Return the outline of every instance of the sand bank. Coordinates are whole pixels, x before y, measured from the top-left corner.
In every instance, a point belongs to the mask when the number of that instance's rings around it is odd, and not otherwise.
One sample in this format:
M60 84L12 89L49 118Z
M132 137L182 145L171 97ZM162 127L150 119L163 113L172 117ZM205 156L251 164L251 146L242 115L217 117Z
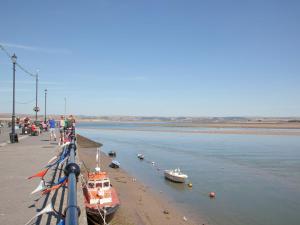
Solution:
M172 204L164 195L164 193L157 193L149 187L140 182L135 178L123 170L121 169L113 169L109 167L111 160L112 159L103 153L101 155L101 169L109 174L112 184L116 189L120 198L121 206L110 223L112 225L180 225L205 224L205 222L197 218L197 223L187 216L183 214L181 210ZM95 166L95 150L100 144L78 135L79 157L82 162L82 172L85 176L86 172L85 167L93 169ZM187 221L183 220L184 215L187 219Z
M180 129L176 130L177 126L175 126L174 129L167 129L169 128L156 130L155 129L143 128L105 128L105 130L130 131L155 132L181 133L198 134L229 134L250 135L279 135L296 136L300 136L300 130L295 128L243 128L239 127L232 129L228 127L194 127L197 128L212 128L208 130L184 130ZM98 128L92 128L91 126L90 130L96 129L100 129ZM160 127L164 127L166 126L162 126ZM156 127L158 127L157 124Z

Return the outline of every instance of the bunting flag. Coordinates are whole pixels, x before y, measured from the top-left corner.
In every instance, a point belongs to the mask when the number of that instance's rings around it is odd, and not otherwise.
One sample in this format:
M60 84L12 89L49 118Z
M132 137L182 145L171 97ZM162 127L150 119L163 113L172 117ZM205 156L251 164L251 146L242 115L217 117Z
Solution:
M68 178L66 175L65 177L59 178L57 183L56 183L52 185L57 185L62 183Z
M67 156L70 155L70 149L69 148L65 148L63 156Z
M45 189L46 187L45 188L45 184L44 180L41 180L38 186L35 190L30 193L33 194L34 194Z
M61 187L67 184L67 176L58 179L57 183L54 183L52 187L48 188L46 187L45 182L43 178L47 173L50 168L55 165L58 164L62 165L67 159L70 153L69 149L66 146L70 144L70 142L66 142L60 147L64 149L60 155L61 156L55 156L50 159L44 169L33 175L27 178L28 179L39 177L42 179L36 189L34 189L30 194L34 194L41 191L43 195L48 193ZM26 225L30 224L33 220L43 214L53 212L58 215L58 212L54 210L52 203L50 203L43 209L30 219L25 225ZM61 219L57 225L65 225L65 220Z
M39 212L33 217L24 225L26 225L30 224L32 220L33 220L39 216L46 213L55 212L53 207L52 204L53 203L49 203L44 209Z
M68 145L70 144L69 140L68 142L66 142L59 147L63 148Z
M48 169L61 162L61 159L60 158L58 159L53 163L46 166L45 168L49 168Z
M59 166L63 165L64 163L68 158L69 157L65 157L64 159L59 162Z
M61 164L68 158L70 151L66 150L64 150L64 151L58 159L54 162L46 166L45 168L50 168L57 164Z
M49 160L47 164L49 164L54 161L54 160L58 158L58 156L55 156L53 157Z
M68 148L66 146L70 144L70 142L68 142L66 143L61 146L60 146L63 150L61 154L59 155L61 156L55 156L50 159L45 167L46 168L48 168L56 164L56 162L57 164L59 160L58 158L64 157L65 159L65 155L68 154ZM52 163L55 159L56 161L53 163ZM53 164L50 164L51 163Z
M45 169L41 171L36 174L29 177L26 179L31 179L37 177L39 177L43 179L43 178L46 174L48 172L49 168Z
M61 219L57 225L65 225L65 220L63 219Z
M53 186L50 188L48 188L42 191L42 195L43 195L47 194L53 190L56 190L63 186L67 183L67 179L63 181L63 182Z

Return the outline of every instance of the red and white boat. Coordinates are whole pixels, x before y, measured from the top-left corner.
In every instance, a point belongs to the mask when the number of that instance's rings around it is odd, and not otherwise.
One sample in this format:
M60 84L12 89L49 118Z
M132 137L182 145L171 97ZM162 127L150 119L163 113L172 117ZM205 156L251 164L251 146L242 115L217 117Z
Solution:
M97 163L97 167L95 168L95 172L89 172L88 175L87 180L83 186L83 191L85 199L84 198L87 213L88 217L89 224L106 224L111 219L113 215L117 210L120 205L120 202L116 190L112 186L109 178L106 172L101 171L98 163L100 162L100 149L98 149L96 159Z

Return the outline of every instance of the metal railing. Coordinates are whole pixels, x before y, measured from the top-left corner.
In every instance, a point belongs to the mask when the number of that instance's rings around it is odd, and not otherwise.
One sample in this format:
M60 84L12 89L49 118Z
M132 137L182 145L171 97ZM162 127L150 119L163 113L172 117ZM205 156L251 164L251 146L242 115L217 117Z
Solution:
M80 215L80 209L77 204L77 183L78 177L80 173L80 167L76 163L75 159L76 153L76 148L77 150L76 143L75 130L73 127L71 135L71 142L68 147L69 153L70 154L68 163L65 168L64 172L65 172L66 176L68 176L68 192L67 205L65 211L65 224L68 225L78 225L78 218Z

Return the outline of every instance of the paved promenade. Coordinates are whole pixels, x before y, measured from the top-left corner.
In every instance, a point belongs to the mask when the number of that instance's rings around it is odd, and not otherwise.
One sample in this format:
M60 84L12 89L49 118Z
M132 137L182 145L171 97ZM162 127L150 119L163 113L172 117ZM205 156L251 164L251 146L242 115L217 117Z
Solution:
M1 127L0 130L0 144L9 140L9 130L12 130L10 129L5 125L5 127Z
M11 128L8 128L5 124L5 127L0 128L1 129L0 136L0 146L6 145L6 143L10 142L10 140L9 133L11 132ZM18 129L17 131L16 129L16 133L19 134L20 130ZM22 138L21 139L24 137L20 136L18 136Z
M31 192L37 187L40 182L40 178L34 178L30 180L26 178L32 175L43 169L49 160L60 151L60 148L55 141L50 143L48 133L44 133L39 136L24 136L19 143L0 145L0 157L1 161L0 168L0 197L1 201L0 208L0 224L13 225L20 225L24 224L39 211L45 207L48 203L52 202L56 211L60 212L60 213L64 211L67 197L67 188L61 188L57 191L53 191L49 194L41 196L40 192L31 196ZM61 217L54 213L49 213L39 217L29 224L57 224ZM48 172L45 178L45 181L50 183L57 182L58 178L63 177L63 166L56 166Z

